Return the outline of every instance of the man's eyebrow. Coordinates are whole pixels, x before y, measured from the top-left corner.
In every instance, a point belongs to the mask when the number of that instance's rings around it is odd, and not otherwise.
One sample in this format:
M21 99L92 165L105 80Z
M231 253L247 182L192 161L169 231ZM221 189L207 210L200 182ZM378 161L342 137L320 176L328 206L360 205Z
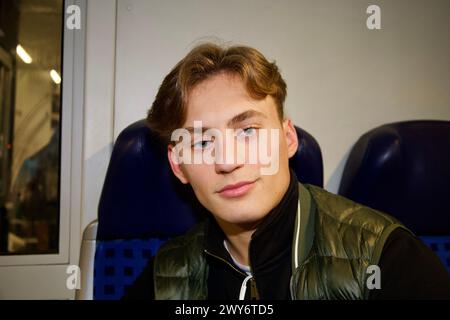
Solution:
M193 130L196 128L192 127L184 127L186 128L182 128L190 132L191 133L192 133L196 130ZM199 130L200 128L202 133L212 128L202 126L201 129L199 126Z
M255 117L260 117L267 118L267 117L264 113L251 109L248 110L243 112L235 116L227 122L227 126L231 127L250 118Z
M260 117L267 118L267 117L264 113L251 109L249 109L237 115L236 115L227 122L227 126L230 127L234 126L239 123L253 117ZM185 129L190 132L194 132L194 127L186 127L183 129ZM202 126L202 132L207 131L205 130L211 129L210 127L206 127Z

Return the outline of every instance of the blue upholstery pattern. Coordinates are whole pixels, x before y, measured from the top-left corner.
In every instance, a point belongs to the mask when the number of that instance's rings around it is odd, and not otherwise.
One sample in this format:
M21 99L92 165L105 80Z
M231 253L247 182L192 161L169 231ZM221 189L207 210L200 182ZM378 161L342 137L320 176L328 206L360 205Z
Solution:
M420 237L422 241L430 247L437 255L441 260L449 273L450 273L450 236L423 236L421 237Z
M94 271L94 293L93 295L95 300L117 300L121 298L125 292L128 286L132 285L135 279L143 269L149 260L166 240L165 239L151 238L153 239L142 240L138 239L101 241L97 243L96 249Z
M200 219L205 211L196 198L190 186L183 185L176 179L171 171L167 158L167 149L147 126L145 120L139 120L123 130L115 143L101 195L98 213L97 249L94 265L95 270L94 277L95 299L117 299L121 297L125 287L131 284L142 269L149 258L154 255L162 241L157 239L168 239L184 233ZM296 153L290 160L290 165L301 182L323 186L323 168L321 151L317 142L308 132L296 127L299 143L299 147Z

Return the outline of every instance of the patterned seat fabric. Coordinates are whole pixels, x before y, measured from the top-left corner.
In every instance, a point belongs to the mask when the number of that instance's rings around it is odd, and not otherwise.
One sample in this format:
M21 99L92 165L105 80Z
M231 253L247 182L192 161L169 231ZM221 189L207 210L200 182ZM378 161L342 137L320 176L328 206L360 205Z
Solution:
M134 281L144 268L150 258L156 253L159 248L167 239L163 239L154 238L146 240L137 239L123 240L99 241L96 246L96 250L94 270L94 300L118 300L124 295L127 289Z
M450 236L423 236L419 238L426 244L436 253L443 263L449 273L450 273Z

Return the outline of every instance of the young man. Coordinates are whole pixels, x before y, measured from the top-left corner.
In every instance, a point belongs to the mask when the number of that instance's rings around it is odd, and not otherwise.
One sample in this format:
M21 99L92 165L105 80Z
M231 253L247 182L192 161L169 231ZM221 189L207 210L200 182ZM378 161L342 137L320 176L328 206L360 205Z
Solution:
M171 240L162 247L148 265L125 297L133 299L367 299L412 298L450 298L450 277L436 256L409 231L392 217L363 206L314 186L300 184L288 163L289 158L295 154L298 144L296 132L291 121L284 116L283 105L286 95L286 85L274 63L270 63L257 50L244 46L224 48L213 44L203 44L193 49L165 78L148 115L148 122L151 129L159 134L168 146L168 157L173 173L182 183L191 185L198 200L210 213L209 218L181 237ZM374 272L379 272L381 283L371 285L366 279ZM267 155L270 161L263 161L263 155Z

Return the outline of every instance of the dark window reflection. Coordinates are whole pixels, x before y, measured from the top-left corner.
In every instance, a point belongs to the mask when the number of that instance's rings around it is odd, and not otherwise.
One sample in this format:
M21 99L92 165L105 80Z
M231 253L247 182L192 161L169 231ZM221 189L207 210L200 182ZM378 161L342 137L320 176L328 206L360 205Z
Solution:
M59 225L59 191L60 145L61 52L63 17L63 0L0 0L0 183L0 254L25 254L58 253Z

